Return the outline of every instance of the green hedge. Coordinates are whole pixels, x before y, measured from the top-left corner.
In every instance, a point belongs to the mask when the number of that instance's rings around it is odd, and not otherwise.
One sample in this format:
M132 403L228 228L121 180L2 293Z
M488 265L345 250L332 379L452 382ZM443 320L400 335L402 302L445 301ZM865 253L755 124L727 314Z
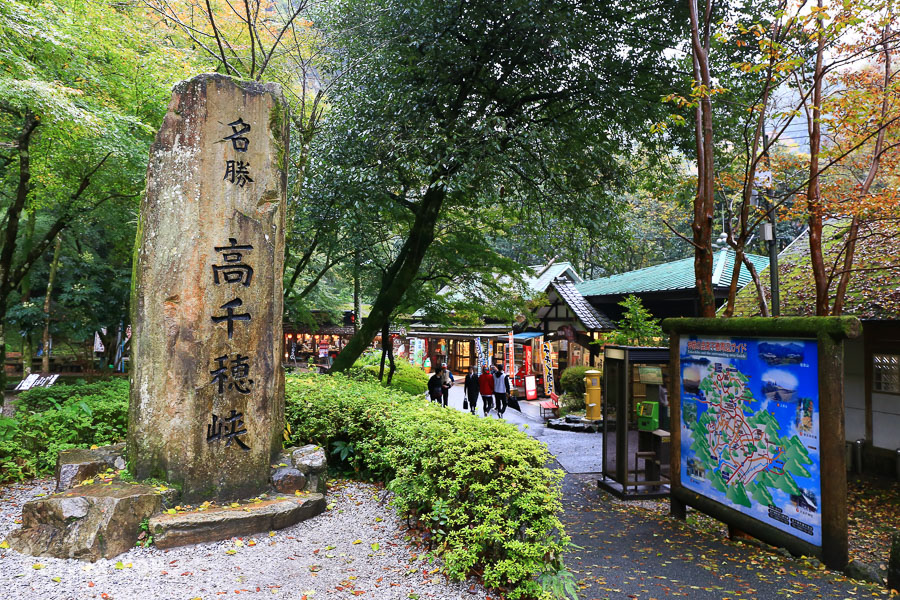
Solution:
M399 358L394 360L396 368L389 387L414 395L424 394L427 389L427 383L430 376L421 369L413 366L404 358ZM354 365L354 369L358 369L374 378L376 382L380 368L381 351L369 352L360 357ZM385 366L385 378L386 380L389 365L386 359Z
M585 373L594 368L587 366L572 366L565 369L560 376L560 386L563 391L571 396L582 397L586 391L584 380Z
M457 580L480 571L487 586L506 590L508 599L551 596L547 589L556 589L571 576L562 565L562 551L570 544L559 519L562 472L545 468L551 458L544 446L509 424L493 419L479 419L458 411L444 409L421 398L399 394L370 383L356 381L343 376L298 375L286 379L286 416L293 429L292 444L316 443L332 450L334 458L341 458L360 475L384 481L393 492L396 509L428 524L443 554L448 574Z
M89 384L57 386L26 391L17 397L17 413L15 419L0 419L0 481L19 480L52 472L55 467L58 451L70 448L112 444L124 440L126 433L129 384L126 379L117 378Z

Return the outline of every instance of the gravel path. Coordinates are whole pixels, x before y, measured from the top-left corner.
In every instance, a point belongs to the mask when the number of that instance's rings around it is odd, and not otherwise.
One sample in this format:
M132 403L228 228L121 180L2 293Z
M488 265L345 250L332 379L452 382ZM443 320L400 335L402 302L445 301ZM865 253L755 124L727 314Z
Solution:
M285 530L245 538L166 550L136 548L111 560L89 563L73 560L31 557L0 548L0 597L21 600L71 600L80 599L123 600L180 600L255 597L318 600L323 598L424 599L449 600L486 598L485 588L473 582L448 582L441 573L442 562L429 560L406 537L405 524L382 499L384 491L372 485L355 482L337 482L328 490L329 511ZM35 480L26 484L0 487L0 541L15 527L24 502L40 493L51 493L52 480Z

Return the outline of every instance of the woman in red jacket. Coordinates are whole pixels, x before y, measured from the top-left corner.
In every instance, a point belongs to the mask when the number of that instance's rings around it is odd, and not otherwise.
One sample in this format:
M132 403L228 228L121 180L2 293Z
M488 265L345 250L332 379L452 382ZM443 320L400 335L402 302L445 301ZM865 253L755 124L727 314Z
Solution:
M494 379L487 366L484 366L482 373L479 378L479 386L483 404L484 416L488 415L493 405L493 401Z

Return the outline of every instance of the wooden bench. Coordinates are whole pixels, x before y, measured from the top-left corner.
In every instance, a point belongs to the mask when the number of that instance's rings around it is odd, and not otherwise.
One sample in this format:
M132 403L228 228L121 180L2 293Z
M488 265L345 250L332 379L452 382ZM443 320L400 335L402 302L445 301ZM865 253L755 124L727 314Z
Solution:
M552 399L539 403L540 415L543 419L546 413L554 417L558 415L559 410L559 406L556 399L550 398Z

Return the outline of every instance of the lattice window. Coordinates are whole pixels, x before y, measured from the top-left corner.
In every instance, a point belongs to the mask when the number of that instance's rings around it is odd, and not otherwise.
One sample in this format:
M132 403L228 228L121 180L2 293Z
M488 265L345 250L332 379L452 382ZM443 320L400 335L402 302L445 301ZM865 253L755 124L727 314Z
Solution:
M873 391L875 392L900 394L900 355L894 354L873 354Z

